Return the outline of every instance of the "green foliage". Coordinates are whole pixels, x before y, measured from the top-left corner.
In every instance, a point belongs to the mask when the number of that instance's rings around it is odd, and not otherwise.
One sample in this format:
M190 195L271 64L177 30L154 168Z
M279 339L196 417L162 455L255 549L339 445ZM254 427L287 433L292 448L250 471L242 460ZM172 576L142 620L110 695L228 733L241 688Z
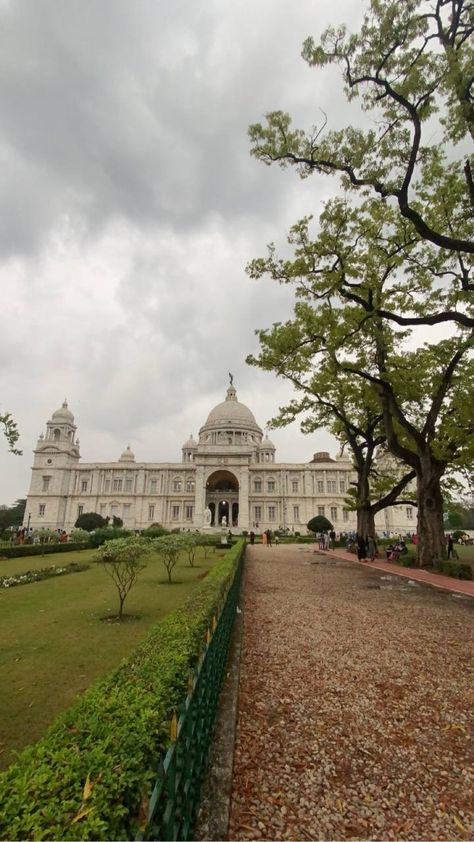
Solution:
M129 592L135 583L140 572L146 565L142 563L144 558L151 553L150 544L145 539L134 536L129 536L106 541L97 551L97 559L114 583L119 597L119 606L118 619L122 620L124 603Z
M0 776L0 839L81 839L85 840L134 839L137 835L139 810L143 795L151 790L159 759L169 743L169 724L174 708L178 708L186 694L189 672L197 662L209 622L216 611L232 577L243 547L242 542L226 554L202 582L198 592L188 599L184 606L152 629L144 643L117 669L80 696L72 707L59 717L42 740L22 753L16 763Z
M11 506L0 506L0 532L3 532L10 527L18 527L22 524L26 507L26 499L19 499Z
M309 531L314 533L327 532L333 529L333 524L325 517L320 515L312 518L307 524L307 528Z
M159 524L153 524L142 532L142 536L148 538L158 538L170 534L168 530Z
M443 560L437 560L434 564L435 570L448 576L459 579L466 580L473 580L473 572L471 567L469 564L457 561Z
M96 529L89 537L89 546L95 548L96 548L108 541L120 538L126 538L132 535L130 531L119 528L106 527Z
M90 535L86 530L78 528L74 528L69 535L69 539L74 542L89 542Z
M186 534L173 533L153 540L152 544L167 572L168 577L168 581L171 585L172 577L172 572L178 561L181 550L185 548L186 544Z
M200 535L197 533L185 533L181 536L182 540L182 546L187 557L189 566L194 567L196 555L197 550L200 545Z
M3 433L9 446L9 451L15 455L22 455L22 450L16 448L16 444L20 436L17 425L13 418L9 412L0 413L0 425L3 429Z
M86 564L80 564L73 562L63 567L55 567L55 566L33 570L29 570L18 574L11 574L8 576L0 576L0 588L8 588L43 580L49 578L53 578L71 573L81 572L85 570L89 569L90 565Z
M75 527L83 529L90 532L107 525L106 520L99 514L95 512L90 512L79 515L75 523Z
M89 543L82 543L68 542L66 543L45 544L41 545L36 544L26 545L13 545L0 547L0 557L10 558L45 555L49 554L78 551L89 548Z

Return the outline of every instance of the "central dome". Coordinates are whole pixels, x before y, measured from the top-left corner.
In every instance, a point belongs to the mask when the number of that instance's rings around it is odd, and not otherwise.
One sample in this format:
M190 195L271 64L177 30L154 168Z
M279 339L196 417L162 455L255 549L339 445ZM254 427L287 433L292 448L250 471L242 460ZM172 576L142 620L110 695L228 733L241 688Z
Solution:
M205 432L209 432L219 430L235 430L248 431L262 435L261 429L258 425L254 416L250 409L245 405L238 401L235 388L231 385L227 390L226 399L214 407L209 414L207 419L200 431L200 435Z
M239 422L244 421L256 425L255 417L248 407L237 400L235 389L228 387L226 400L215 406L211 411L204 426L213 425L219 422Z

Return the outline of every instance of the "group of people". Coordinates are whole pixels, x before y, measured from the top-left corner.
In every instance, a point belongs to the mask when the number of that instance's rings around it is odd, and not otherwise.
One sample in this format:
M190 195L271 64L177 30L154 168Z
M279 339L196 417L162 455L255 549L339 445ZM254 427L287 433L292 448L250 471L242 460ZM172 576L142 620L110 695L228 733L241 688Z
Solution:
M378 553L376 541L374 535L368 535L367 539L360 534L356 536L356 548L358 560L363 562L374 561Z
M279 543L279 538L278 534L273 535L272 531L269 528L262 533L262 545L270 547L273 545L273 541L277 546ZM252 530L249 534L250 545L253 545L255 543L256 533Z

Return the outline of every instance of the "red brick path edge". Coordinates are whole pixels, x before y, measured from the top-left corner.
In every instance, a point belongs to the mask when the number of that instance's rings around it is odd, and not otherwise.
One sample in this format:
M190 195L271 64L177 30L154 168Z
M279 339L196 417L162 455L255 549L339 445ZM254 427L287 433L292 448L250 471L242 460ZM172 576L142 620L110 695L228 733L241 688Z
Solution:
M460 594L474 598L474 581L469 581L456 579L439 574L413 568L405 568L380 560L361 562L352 554L342 549L328 550L320 550L316 544L315 547L318 553L354 563L365 567L369 567L390 574L396 575L451 592Z

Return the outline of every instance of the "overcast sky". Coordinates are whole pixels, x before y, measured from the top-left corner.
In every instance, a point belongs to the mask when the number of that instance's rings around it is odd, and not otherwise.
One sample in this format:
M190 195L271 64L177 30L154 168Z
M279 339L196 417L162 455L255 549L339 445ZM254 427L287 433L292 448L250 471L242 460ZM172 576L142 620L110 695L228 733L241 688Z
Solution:
M0 54L0 152L2 177L0 231L0 356L2 363L0 410L13 413L21 433L22 458L9 454L3 437L0 442L0 503L9 504L28 493L33 448L48 419L66 397L75 416L83 461L115 461L128 443L139 461L180 461L182 443L203 424L212 406L224 399L231 370L239 399L250 407L262 427L293 394L287 384L244 364L246 355L258 349L254 331L291 316L292 292L269 281L251 281L244 272L248 260L264 255L268 241L283 244L290 225L305 213L318 213L338 182L318 177L301 182L295 172L266 167L250 157L246 127L277 107L291 112L299 125L310 128L326 111L331 128L344 124L347 113L336 70L312 71L299 56L304 38L343 21L355 30L364 4L357 0L340 0L336 5L318 0L160 0L0 0L2 47ZM295 426L271 433L279 461L306 461L318 449L336 450L336 443L324 432L307 437Z

